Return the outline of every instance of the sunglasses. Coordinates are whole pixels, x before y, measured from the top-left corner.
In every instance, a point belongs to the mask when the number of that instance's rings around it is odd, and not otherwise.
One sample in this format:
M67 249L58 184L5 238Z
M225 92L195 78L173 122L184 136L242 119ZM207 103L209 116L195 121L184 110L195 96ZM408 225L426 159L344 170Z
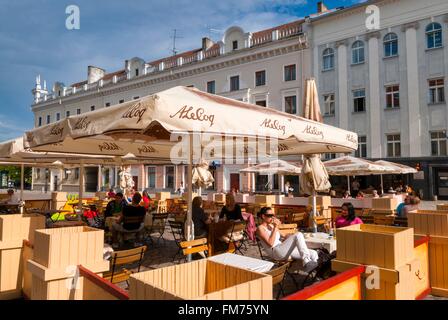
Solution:
M265 214L265 216L269 218L272 218L276 215L269 214Z

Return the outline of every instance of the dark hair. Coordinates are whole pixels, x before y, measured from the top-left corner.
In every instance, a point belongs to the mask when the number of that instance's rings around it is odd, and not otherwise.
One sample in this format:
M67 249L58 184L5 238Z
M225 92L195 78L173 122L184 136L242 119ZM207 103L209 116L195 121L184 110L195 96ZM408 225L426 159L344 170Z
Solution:
M340 207L347 207L348 211L348 215L347 220L351 222L351 221L355 220L356 217L355 210L354 206L350 203L345 203Z
M150 199L151 199L147 190L144 190L142 194L142 196L145 196L149 198Z
M132 203L138 204L140 203L142 199L142 195L140 193L136 192L133 196L132 199Z
M266 215L269 210L273 210L272 209L271 207L265 207L261 208L257 215L257 216L261 218L263 216L261 215Z
M203 202L202 199L203 198L198 196L196 197L192 200L192 207L195 208L200 208Z
M119 197L123 198L124 197L123 193L119 192L115 194L115 197Z

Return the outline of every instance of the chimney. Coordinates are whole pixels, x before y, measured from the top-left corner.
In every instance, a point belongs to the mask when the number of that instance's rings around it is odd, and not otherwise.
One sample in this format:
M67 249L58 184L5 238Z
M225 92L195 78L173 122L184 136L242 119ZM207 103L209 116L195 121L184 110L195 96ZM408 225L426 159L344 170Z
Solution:
M327 7L326 6L323 1L319 1L317 4L318 10L318 14L324 13L328 11L329 11Z
M105 75L105 70L98 67L93 66L89 66L88 69L88 84L91 84L96 82L103 78Z
M206 37L202 38L202 50L205 50L203 51L210 49L214 44L214 42L210 39Z

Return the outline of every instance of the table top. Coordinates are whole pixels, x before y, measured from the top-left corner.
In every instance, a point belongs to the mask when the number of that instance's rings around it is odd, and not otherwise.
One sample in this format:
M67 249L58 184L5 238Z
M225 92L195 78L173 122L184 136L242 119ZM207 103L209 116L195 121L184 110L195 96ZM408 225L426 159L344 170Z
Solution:
M317 233L304 233L305 241L310 249L316 249L324 247L325 248L331 253L337 249L337 242L335 238L326 233L319 232Z
M262 260L230 253L226 253L218 255L209 258L209 260L220 263L240 268L256 272L262 273L267 272L272 269L275 263L268 261Z

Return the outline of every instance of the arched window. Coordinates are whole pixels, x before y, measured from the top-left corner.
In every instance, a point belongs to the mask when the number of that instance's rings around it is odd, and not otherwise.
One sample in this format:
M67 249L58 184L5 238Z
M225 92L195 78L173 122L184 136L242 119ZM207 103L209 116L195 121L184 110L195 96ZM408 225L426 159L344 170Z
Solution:
M442 26L438 23L432 23L427 26L426 30L427 46L428 49L438 48L442 47L443 42L442 39Z
M334 68L334 51L332 48L328 48L323 51L323 70L330 70Z
M388 33L384 38L384 56L387 57L397 56L398 54L398 36L394 33Z
M364 63L365 61L365 47L363 42L361 41L356 41L352 46L352 62L353 64L357 64Z

